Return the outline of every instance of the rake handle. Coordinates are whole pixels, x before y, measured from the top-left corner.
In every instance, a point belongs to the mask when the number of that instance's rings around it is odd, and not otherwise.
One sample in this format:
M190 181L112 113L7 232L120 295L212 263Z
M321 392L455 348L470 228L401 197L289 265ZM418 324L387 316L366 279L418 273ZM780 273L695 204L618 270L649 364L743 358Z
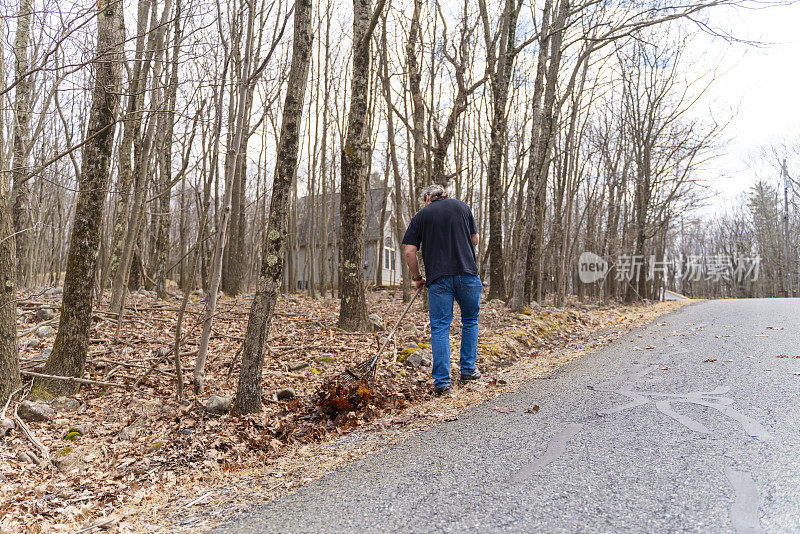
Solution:
M375 363L386 347L410 309L412 305L421 292L424 286L420 286L415 293L405 308L389 335L383 343L374 357L373 360Z

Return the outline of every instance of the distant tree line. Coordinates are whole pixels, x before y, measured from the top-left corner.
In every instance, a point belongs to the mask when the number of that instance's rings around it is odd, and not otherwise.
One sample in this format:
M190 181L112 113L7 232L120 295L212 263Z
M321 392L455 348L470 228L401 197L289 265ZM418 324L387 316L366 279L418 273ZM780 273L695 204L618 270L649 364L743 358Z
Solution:
M119 322L125 316L127 291L144 287L163 297L188 294L201 288L207 305L192 381L195 392L202 391L205 359L219 291L232 295L254 291L235 405L240 412L258 411L264 347L279 291L297 291L281 285L286 270L290 280L333 247L337 262L326 263L307 289L313 297L333 295L340 301L340 328L355 330L367 328L364 270L365 197L371 175L378 173L397 207L392 226L400 238L405 222L420 206L419 193L428 183L441 183L472 207L479 224L478 262L492 299L503 299L513 311L546 299L560 306L575 292L583 299L656 299L669 276L586 285L576 282L574 261L584 249L612 259L623 252L659 259L676 246L676 231L701 197L696 182L718 140L719 125L689 112L711 79L692 75L686 59L691 31L709 8L745 1L574 2L570 0L439 1L355 0L351 11L327 0L199 0L137 0L127 14L119 0L103 0L91 8L77 2L22 0L0 14L9 29L0 59L0 177L0 233L0 401L19 387L14 302L16 287L65 286L60 323L45 375L80 377L84 371L93 307L103 298ZM33 392L42 398L77 390L74 381L39 378ZM295 260L301 220L310 251L301 266ZM330 198L341 195L340 228L330 228ZM753 223L758 247L767 247L769 223ZM174 350L182 396L179 319Z

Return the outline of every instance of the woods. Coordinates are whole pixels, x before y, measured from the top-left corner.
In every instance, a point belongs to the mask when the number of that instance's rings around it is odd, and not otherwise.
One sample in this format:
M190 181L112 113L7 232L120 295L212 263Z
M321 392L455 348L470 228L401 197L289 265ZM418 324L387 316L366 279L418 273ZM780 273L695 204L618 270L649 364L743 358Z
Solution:
M136 505L148 513L153 491L188 492L230 479L253 487L244 470L254 469L266 495L307 482L308 465L331 454L330 468L357 456L349 447L324 449L322 443L362 427L383 435L408 425L408 432L456 417L433 403L431 323L424 297L414 302L390 343L386 336L413 293L401 240L427 186L437 183L470 207L480 236L475 250L482 288L477 367L487 370L484 382L464 392L464 408L495 397L576 357L563 355L584 340L592 350L682 304L660 301L672 291L693 298L795 297L800 283L800 139L788 137L754 148L741 177L716 167L735 133L709 101L721 68L702 43L736 41L714 27L714 11L746 12L753 0L648 1L636 3L566 0L198 0L104 0L95 4L46 0L22 0L1 7L6 30L0 53L0 443L0 530L55 517L74 527ZM341 374L385 346L374 383L349 396L336 384ZM718 193L743 176L749 186L724 206ZM206 497L192 495L176 509L183 516ZM169 498L155 508L176 508Z
M471 206L479 227L478 263L491 300L500 299L517 313L536 303L600 302L654 300L667 288L697 296L787 295L798 268L796 199L792 185L783 200L774 180L759 181L736 209L714 219L698 214L705 197L703 178L721 145L723 122L704 113L699 104L714 72L695 68L686 53L693 47L691 25L719 5L742 6L741 2L662 3L621 6L609 2L575 3L564 0L481 2L357 0L344 11L327 1L237 0L189 4L182 0L137 0L126 13L120 3L101 4L94 13L73 8L60 14L49 3L26 0L4 15L12 28L3 55L2 154L0 272L2 281L2 401L20 385L13 304L17 288L63 287L63 302L54 346L41 372L49 376L83 377L93 307L107 305L116 322L116 344L128 313L129 292L143 290L160 299L183 298L171 351L178 376L189 365L195 394L201 393L220 298L252 297L247 334L241 342L236 406L244 413L260 410L260 382L271 317L279 295L303 292L314 298L335 295L339 303L338 328L361 333L373 327L366 296L374 287L401 286L407 300L409 275L398 252L405 225L420 206L418 192L429 183L440 183ZM744 258L760 258L759 276L748 281L686 274L698 257L729 256L730 274ZM576 263L583 252L595 253L609 263L603 280L583 283ZM33 393L44 398L78 390L75 381L37 378ZM183 316L190 293L205 299L202 322L190 325ZM196 355L181 365L187 342L199 335ZM787 148L789 185L797 151ZM86 38L93 50L79 53Z

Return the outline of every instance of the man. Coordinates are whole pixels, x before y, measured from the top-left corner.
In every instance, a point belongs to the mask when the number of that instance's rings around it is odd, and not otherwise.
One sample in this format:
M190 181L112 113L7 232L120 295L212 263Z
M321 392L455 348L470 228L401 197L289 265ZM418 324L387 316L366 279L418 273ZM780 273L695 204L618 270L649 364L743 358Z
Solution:
M413 217L403 239L405 245L405 257L417 288L427 284L433 358L432 375L434 379L435 394L439 396L450 393L450 351L449 336L453 313L454 300L460 305L462 325L460 356L460 377L462 382L479 379L481 375L475 366L477 357L478 319L482 284L478 274L475 251L478 241L477 227L470 209L465 202L455 199L450 199L442 186L432 185L423 190L424 207ZM426 276L422 277L416 255L421 243Z

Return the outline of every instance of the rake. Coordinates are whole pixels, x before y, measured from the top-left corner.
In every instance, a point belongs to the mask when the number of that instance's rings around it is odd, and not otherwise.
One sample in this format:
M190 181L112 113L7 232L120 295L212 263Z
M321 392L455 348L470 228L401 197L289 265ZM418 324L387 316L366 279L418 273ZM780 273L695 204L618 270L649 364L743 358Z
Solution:
M372 382L375 380L378 360L399 326L407 314L415 300L422 291L424 285L417 289L417 290L408 304L402 313L394 327L375 355L357 365L351 369L346 369L342 376L349 381L355 381Z

